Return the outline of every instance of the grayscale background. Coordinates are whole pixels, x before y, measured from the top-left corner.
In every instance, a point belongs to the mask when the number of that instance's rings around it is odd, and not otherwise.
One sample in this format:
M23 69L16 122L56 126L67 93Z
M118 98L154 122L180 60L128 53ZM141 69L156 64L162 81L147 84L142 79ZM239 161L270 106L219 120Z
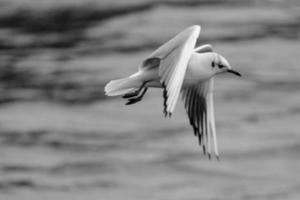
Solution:
M300 200L300 20L300 0L160 0L0 0L0 200L7 200L200 200ZM122 98L108 98L104 96L103 87L110 80L129 75L135 71L143 58L160 45L185 28L197 23L203 27L198 44L211 43L217 51L226 57L235 68L243 74L242 79L226 73L218 76L215 83L215 102L217 131L222 161L209 160L203 155L187 119L182 102L178 103L172 119L164 119L162 111L163 106L162 91L157 89L149 91L142 102L126 107Z

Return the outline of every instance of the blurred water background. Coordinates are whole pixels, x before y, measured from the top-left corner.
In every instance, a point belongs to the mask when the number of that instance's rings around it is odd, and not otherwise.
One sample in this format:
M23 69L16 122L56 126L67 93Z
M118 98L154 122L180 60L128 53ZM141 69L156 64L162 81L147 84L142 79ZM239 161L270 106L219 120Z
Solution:
M193 200L200 199L221 200L300 199L300 123L300 1L296 0L163 0L159 1L140 0L0 0L0 200L33 200L46 199L67 200L106 199L141 200ZM243 74L243 79L228 75L220 75L216 81L215 103L217 119L217 129L222 161L209 160L202 154L187 119L182 103L178 103L173 119L165 120L162 111L162 91L154 89L147 94L143 102L127 107L122 99L104 97L103 87L107 81L129 75L135 71L141 60L157 47L183 29L194 24L200 24L203 28L198 44L211 43L215 49L227 58L235 68Z

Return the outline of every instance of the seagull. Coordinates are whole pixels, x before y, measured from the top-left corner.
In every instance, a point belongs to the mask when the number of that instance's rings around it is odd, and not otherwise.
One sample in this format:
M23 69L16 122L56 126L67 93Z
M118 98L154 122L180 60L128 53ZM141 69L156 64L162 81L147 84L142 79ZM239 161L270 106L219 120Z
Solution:
M214 77L215 75L228 72L241 77L241 74L233 69L227 60L219 54L213 51L212 45L208 44L196 47L197 40L200 34L201 28L198 24L185 29L160 47L142 61L137 72L128 77L121 79L110 81L104 88L106 96L115 96L122 95L127 101L126 105L130 105L141 101L149 88L163 88L164 109L163 110L165 117L171 117L179 97L181 95L189 120L190 124L193 128L194 135L198 137L199 145L202 146L204 156L206 153L211 160L212 148L217 159L219 160L219 156L215 124L213 97Z

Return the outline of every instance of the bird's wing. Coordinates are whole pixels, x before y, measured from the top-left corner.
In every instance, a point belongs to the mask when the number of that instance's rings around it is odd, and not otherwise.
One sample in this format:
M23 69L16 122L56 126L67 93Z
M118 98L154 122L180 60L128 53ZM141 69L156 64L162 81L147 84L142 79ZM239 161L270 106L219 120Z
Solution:
M207 152L209 159L211 156L212 148L214 148L214 151L217 158L219 158L217 140L216 136L215 121L214 111L213 96L213 87L214 81L212 77L211 79L201 84L187 87L183 88L182 93L182 97L185 102L185 108L188 115L191 126L193 127L195 136L198 136L199 143L203 148L204 155Z
M211 44L204 44L206 45L202 45L194 49L194 51L198 53L202 53L213 52L213 48Z
M198 37L200 33L200 26L196 25L188 28L183 31L170 40L155 51L143 62L143 67L148 68L159 67L158 71L161 83L164 88L164 110L165 116L171 116L176 104L181 88L184 78L187 66L190 58L194 50L195 45Z

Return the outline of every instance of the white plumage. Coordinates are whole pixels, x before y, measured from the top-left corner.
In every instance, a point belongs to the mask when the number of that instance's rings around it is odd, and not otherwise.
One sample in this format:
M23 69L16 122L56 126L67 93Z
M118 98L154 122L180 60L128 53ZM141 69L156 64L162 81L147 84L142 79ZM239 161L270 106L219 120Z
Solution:
M197 24L186 29L164 44L156 50L143 61L139 68L138 72L126 78L112 81L105 86L105 91L107 96L125 95L122 97L128 99L127 105L135 103L141 100L149 87L158 87L163 88L164 106L164 112L165 116L171 116L175 108L178 98L181 93L190 122L195 134L199 140L199 144L203 147L203 151L210 159L213 149L217 158L219 158L217 139L216 134L214 110L213 97L213 77L217 74L227 72L240 76L240 74L232 69L228 61L222 56L214 52L211 45L207 44L199 47L195 47L201 28Z

